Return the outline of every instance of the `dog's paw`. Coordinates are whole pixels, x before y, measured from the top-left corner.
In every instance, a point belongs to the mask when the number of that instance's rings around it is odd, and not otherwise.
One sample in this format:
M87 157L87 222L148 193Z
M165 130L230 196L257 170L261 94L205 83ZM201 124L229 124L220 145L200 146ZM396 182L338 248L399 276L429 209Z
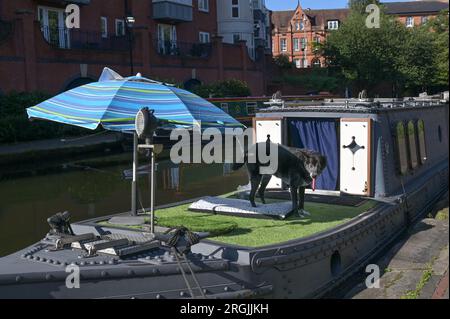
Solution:
M302 209L298 211L299 216L302 217L310 217L311 215L310 213L303 209Z

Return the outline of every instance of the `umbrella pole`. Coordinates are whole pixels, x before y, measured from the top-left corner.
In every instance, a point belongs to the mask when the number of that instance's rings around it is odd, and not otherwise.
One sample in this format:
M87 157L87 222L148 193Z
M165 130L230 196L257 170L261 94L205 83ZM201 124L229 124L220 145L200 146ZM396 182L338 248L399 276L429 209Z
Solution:
M155 227L154 223L155 219L154 212L155 190L156 185L155 184L155 151L153 147L151 150L151 204L150 202L151 221L150 230L151 234L155 234Z
M131 209L131 213L133 216L137 216L137 193L138 167L138 137L136 133L134 133L133 140L133 170L132 191L132 198Z

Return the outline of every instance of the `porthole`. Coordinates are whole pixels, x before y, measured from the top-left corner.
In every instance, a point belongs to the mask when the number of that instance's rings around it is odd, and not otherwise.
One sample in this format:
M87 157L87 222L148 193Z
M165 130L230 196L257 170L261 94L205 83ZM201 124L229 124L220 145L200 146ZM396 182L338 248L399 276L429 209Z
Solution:
M410 165L413 170L417 168L418 166L417 142L416 135L416 129L415 125L413 121L409 121L407 125L407 135L409 154L410 161Z
M403 122L398 122L396 125L395 130L395 134L397 153L397 157L399 170L401 175L405 175L408 171L408 152L406 138L406 133L405 126Z

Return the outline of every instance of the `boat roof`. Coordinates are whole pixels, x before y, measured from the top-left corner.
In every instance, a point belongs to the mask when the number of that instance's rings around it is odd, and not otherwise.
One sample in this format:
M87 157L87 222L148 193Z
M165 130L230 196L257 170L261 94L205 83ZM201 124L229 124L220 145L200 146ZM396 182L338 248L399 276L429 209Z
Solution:
M448 101L434 96L432 97L422 97L416 98L394 99L385 98L373 99L329 99L321 101L297 101L285 102L285 107L280 107L278 103L274 103L274 105L268 108L259 111L257 115L263 117L268 114L278 113L301 112L328 112L351 113L365 113L374 114L391 111L412 110L423 108L429 108L448 105Z

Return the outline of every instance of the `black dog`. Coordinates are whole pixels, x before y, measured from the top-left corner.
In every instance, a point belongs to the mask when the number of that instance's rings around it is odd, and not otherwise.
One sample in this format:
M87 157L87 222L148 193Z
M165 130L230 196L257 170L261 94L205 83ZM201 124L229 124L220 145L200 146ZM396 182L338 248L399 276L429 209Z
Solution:
M256 207L255 196L257 191L261 200L265 205L265 200L264 193L273 175L279 178L286 184L289 185L293 209L293 213L298 212L300 216L311 215L304 210L304 200L306 187L311 185L312 189L315 190L315 183L316 179L325 169L327 164L326 157L316 152L295 148L288 148L278 144L273 144L269 141L253 145L244 156L244 163L238 164L234 164L233 169L236 170L246 164L248 171L251 184L250 201L253 207ZM261 163L258 150L265 147L266 154L269 155L270 149L274 150L278 160L278 166L275 173L271 175L261 173L261 169L268 166ZM249 164L249 154L253 154L253 161Z

